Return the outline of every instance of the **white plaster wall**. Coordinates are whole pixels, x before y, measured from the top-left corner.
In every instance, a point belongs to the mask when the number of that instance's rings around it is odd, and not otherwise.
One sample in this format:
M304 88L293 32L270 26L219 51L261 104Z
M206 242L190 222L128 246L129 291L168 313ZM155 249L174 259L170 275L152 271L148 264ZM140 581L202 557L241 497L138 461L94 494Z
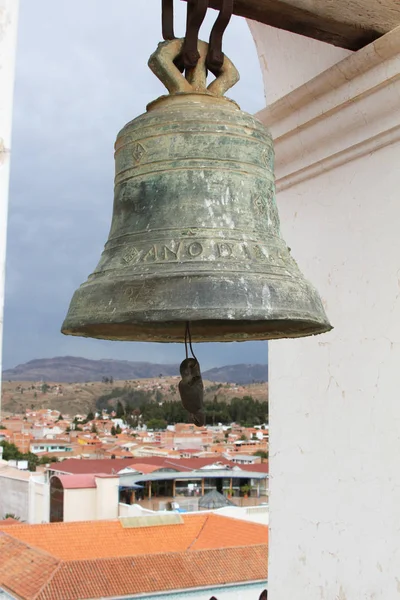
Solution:
M258 115L270 127L275 140L278 201L283 236L305 275L318 287L335 330L314 338L271 342L269 349L270 435L269 599L273 600L393 600L400 597L400 471L396 462L400 447L400 407L396 396L400 381L400 251L398 190L400 183L400 102L400 27L317 75L319 67L332 56L329 49L315 48L297 58L298 74L292 72L291 54L283 50L277 35L275 48L267 47L282 78L275 80L264 67L265 84L275 90L275 99L287 94ZM291 92L291 77L301 87Z
M96 477L96 484L97 488L96 495L96 519L114 519L118 517L119 507L119 477L111 478L106 478Z
M49 510L50 492L48 483L41 482L33 480L32 492L34 496L34 508L32 516L32 523L40 524L41 523L48 523L50 515Z
M269 520L269 506L256 506L254 507L227 507L221 508L210 512L224 516L252 522L268 526Z
M224 516L235 518L242 520L249 521L267 526L269 522L269 510L268 506L259 506L255 507L226 507L212 511L198 511L206 513L211 512ZM144 509L139 504L127 505L120 503L119 506L119 512L118 516L122 517L145 516L151 514L155 514L160 511L151 511Z
M95 487L90 489L68 489L64 490L64 522L94 520L96 519L96 491Z
M19 517L23 521L29 522L29 480L14 479L10 477L0 476L0 519L4 518L5 514L11 513Z
M400 242L399 229L400 147L397 143L283 192L278 196L283 235L304 272L321 291L334 331L311 339L271 342L269 356L270 400L270 560L269 585L271 600L393 600L400 597L400 471L398 463L400 452L400 403L397 396L400 385Z
M352 53L351 51L338 48L322 42L264 25L255 21L247 20L248 24L256 45L264 81L266 101L269 105Z

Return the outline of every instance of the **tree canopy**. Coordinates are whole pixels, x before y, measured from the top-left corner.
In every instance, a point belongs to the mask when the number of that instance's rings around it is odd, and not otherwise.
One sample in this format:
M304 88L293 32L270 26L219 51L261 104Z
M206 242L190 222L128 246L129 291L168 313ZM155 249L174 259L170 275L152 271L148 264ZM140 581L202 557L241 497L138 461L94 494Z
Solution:
M46 464L52 462L57 462L58 459L55 457L50 457L46 455L40 457L35 454L30 452L22 453L15 444L5 441L1 441L0 444L3 448L3 459L7 461L12 460L18 460L16 461L24 460L28 461L28 469L31 471L36 471L37 465L42 464Z
M110 392L99 397L96 402L96 410L102 410L115 411L117 417L125 420L129 425L134 426L144 422L151 429L149 422L155 419L170 424L190 422L190 416L179 401L170 400L167 395L163 395L158 391L155 399L151 392L142 390L135 390L129 387L115 388ZM224 401L215 396L213 400L205 402L206 418L206 425L237 423L246 426L260 425L268 422L268 403L264 401L259 401L250 396L238 397L233 398L231 402Z

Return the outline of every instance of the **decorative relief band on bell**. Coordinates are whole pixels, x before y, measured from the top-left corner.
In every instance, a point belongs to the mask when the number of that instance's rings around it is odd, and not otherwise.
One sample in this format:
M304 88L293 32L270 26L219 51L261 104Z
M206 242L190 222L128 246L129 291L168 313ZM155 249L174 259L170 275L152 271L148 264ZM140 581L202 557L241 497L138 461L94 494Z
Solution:
M104 252L95 273L98 275L111 269L124 269L129 266L134 267L136 273L148 272L154 264L162 264L167 268L174 270L177 265L180 271L184 268L197 271L208 269L237 272L249 270L260 273L266 272L272 276L282 276L282 271L288 276L298 277L299 273L297 264L291 257L287 258L287 249L282 242L272 243L267 240L263 243L246 241L203 238L187 239L182 239L154 241L110 246Z
M276 262L277 267L279 262L272 256L267 247L260 244L249 244L246 242L219 242L211 240L194 241L180 240L168 244L160 243L143 244L141 249L133 245L121 258L122 263L127 264L133 264L155 262L181 262L188 261L192 262L195 259L203 261L221 261L241 259L251 261L261 261ZM285 266L283 260L281 267Z
M234 136L230 147L224 148L225 136L215 134L212 141L207 140L207 156L202 156L201 142L194 140L190 143L183 144L176 141L171 133L166 134L160 139L147 141L146 146L141 142L135 142L127 144L115 153L116 167L116 184L132 177L136 177L150 173L178 167L178 162L182 161L184 167L207 169L221 169L237 170L248 173L254 172L258 176L270 174L271 181L273 178L273 170L274 160L272 144L270 139L266 150L264 140L246 139L246 143L248 147L246 156L243 152L243 141ZM222 154L221 147L225 150Z

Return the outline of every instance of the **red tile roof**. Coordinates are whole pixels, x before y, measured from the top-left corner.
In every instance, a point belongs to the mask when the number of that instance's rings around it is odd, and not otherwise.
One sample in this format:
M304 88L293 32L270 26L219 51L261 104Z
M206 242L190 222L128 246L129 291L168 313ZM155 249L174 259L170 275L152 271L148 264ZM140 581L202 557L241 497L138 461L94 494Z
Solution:
M8 518L1 520L0 523L1 527L9 526L17 524L21 524L22 523L18 520L11 517L8 517Z
M90 460L68 459L59 463L52 465L51 470L57 471L70 474L95 474L99 473L108 474L117 473L123 469L130 468L136 469L136 465L150 465L159 468L166 468L184 472L188 472L192 470L201 469L208 465L212 465L218 462L229 467L239 467L249 471L258 472L268 472L268 463L264 463L252 465L238 465L218 455L205 458L191 458L187 459L183 458L165 457L143 457L124 459L108 459Z
M129 464L129 468L133 468L141 473L146 474L156 471L161 468L163 468L158 465L155 465L139 463Z
M60 480L64 489L81 489L96 488L95 476L90 474L80 474L78 475L59 475L58 477Z
M197 470L216 463L220 463L227 466L234 466L234 463L219 456L215 456L206 458L176 458L178 459L171 458L167 458L166 457L164 467L178 468L184 471Z
M57 464L51 465L51 470L69 474L96 474L100 473L105 474L111 474L116 473L127 467L131 464L132 457L129 459L68 459Z
M102 597L120 596L262 580L267 580L267 527L252 523L215 515L198 515L183 515L183 524L135 528L123 527L119 521L102 521L48 524L44 525L17 525L0 532L0 586L24 600L81 600Z
M49 583L38 596L37 600L79 600L140 594L172 590L182 590L207 586L215 586L263 580L267 580L267 546L247 547L192 552L159 554L150 557L142 556L125 559L105 559L94 561L80 561L62 564Z
M255 473L269 473L269 464L267 460L266 462L253 464L242 464L238 465L242 470L249 471Z
M183 515L183 522L179 524L135 528L123 527L119 520L57 523L36 525L22 524L6 529L14 538L47 552L53 556L66 561L152 554L163 552L180 552L192 549L206 549L267 543L269 529L263 525L217 515L203 513Z
M0 532L0 586L21 598L30 600L36 597L45 583L53 574L59 563L57 559L49 555L29 546L10 536ZM11 531L15 527L11 527L6 530Z

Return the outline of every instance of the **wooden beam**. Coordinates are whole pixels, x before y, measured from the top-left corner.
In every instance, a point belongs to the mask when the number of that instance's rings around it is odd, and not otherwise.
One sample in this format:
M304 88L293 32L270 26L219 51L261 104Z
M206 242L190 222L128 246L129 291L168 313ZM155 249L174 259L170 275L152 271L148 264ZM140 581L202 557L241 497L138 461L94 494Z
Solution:
M358 50L396 27L400 24L400 2L396 0L234 0L234 13L241 16L282 29L299 34L350 50ZM210 0L209 4L211 8L220 9L221 0Z

